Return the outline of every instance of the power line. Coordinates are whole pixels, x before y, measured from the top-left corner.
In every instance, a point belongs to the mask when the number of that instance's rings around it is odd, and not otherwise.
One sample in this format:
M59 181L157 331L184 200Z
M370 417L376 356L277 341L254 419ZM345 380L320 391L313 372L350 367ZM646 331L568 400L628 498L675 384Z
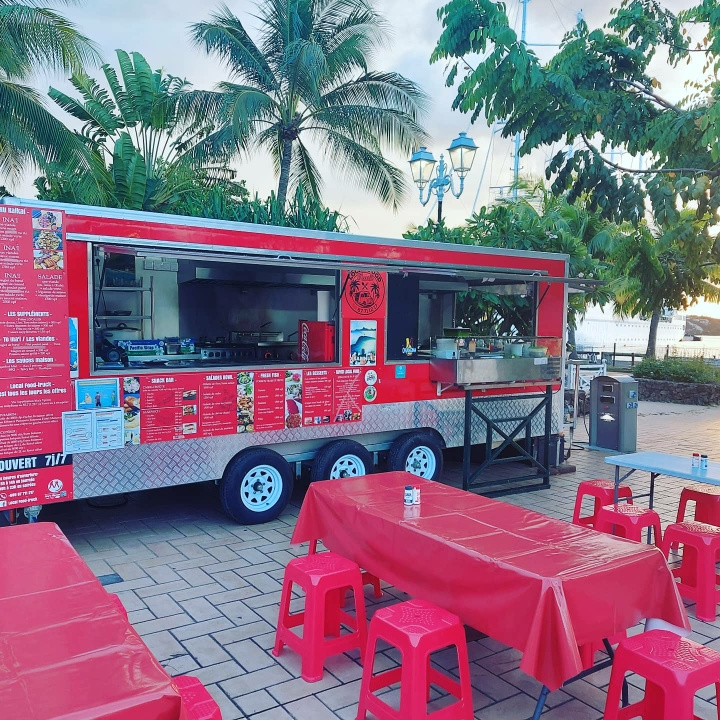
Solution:
M567 28L560 15L555 4L554 0L550 0L550 3L553 9L565 32L567 32Z

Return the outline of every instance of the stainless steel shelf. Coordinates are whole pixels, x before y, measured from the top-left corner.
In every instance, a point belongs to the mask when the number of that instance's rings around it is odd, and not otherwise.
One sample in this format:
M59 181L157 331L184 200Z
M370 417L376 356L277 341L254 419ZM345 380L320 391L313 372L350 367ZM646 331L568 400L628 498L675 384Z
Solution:
M152 288L148 287L111 287L105 286L98 292L150 292Z
M119 322L123 322L125 320L149 320L153 316L147 315L98 315L95 319L104 320L115 320Z

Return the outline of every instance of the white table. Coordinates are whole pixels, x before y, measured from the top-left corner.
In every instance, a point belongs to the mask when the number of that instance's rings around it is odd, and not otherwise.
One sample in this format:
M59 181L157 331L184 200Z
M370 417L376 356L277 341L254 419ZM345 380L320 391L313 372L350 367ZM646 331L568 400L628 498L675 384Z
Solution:
M720 486L720 462L708 462L708 469L692 468L692 456L679 456L657 452L639 452L628 454L609 456L605 457L605 462L615 466L615 502L618 502L618 489L621 482L626 479L636 471L645 471L650 473L651 479L649 495L634 495L634 497L642 497L649 496L649 507L653 508L654 483L657 476L664 475L697 482ZM629 471L621 477L620 468L625 468Z

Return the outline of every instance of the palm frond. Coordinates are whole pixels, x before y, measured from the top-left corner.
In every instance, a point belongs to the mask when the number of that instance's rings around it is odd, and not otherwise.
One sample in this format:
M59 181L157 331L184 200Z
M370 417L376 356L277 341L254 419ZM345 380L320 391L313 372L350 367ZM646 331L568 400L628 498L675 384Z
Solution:
M227 6L223 4L220 9L211 15L210 21L192 24L190 33L192 42L198 46L204 47L207 53L216 55L225 63L232 75L269 91L277 89L278 85L271 68L263 54L254 43L238 18L234 16Z
M116 113L116 106L106 90L99 86L97 82L82 71L71 76L71 83L81 94L85 102L83 103L52 87L49 90L48 94L55 103L71 115L87 124L93 124L95 132L99 131L104 137L110 136L123 125L121 118Z
M36 168L41 167L47 162L56 162L69 159L81 146L81 142L53 115L47 110L39 93L32 88L8 81L0 76L0 106L3 110L0 114L0 171L14 178L22 169L24 163L28 162Z
M407 192L407 186L403 173L379 154L367 148L344 134L334 130L325 128L317 132L318 141L322 143L326 158L335 169L339 171L353 183L377 196L385 204L397 211Z
M78 30L74 24L48 7L40 7L35 3L3 2L0 6L0 65L11 79L27 79L32 73L47 72L75 72L87 64L95 64L99 59L100 55L96 45Z
M301 188L305 196L309 197L313 197L319 201L321 200L322 186L322 180L318 169L311 157L305 144L299 139L294 148L291 169L290 184L292 188Z

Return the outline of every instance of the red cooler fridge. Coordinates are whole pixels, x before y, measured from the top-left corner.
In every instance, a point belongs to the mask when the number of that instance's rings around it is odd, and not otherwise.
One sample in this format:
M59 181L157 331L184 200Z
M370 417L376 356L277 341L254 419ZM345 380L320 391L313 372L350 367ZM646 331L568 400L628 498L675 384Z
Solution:
M301 362L335 362L335 325L329 322L300 320L298 328L298 343Z

